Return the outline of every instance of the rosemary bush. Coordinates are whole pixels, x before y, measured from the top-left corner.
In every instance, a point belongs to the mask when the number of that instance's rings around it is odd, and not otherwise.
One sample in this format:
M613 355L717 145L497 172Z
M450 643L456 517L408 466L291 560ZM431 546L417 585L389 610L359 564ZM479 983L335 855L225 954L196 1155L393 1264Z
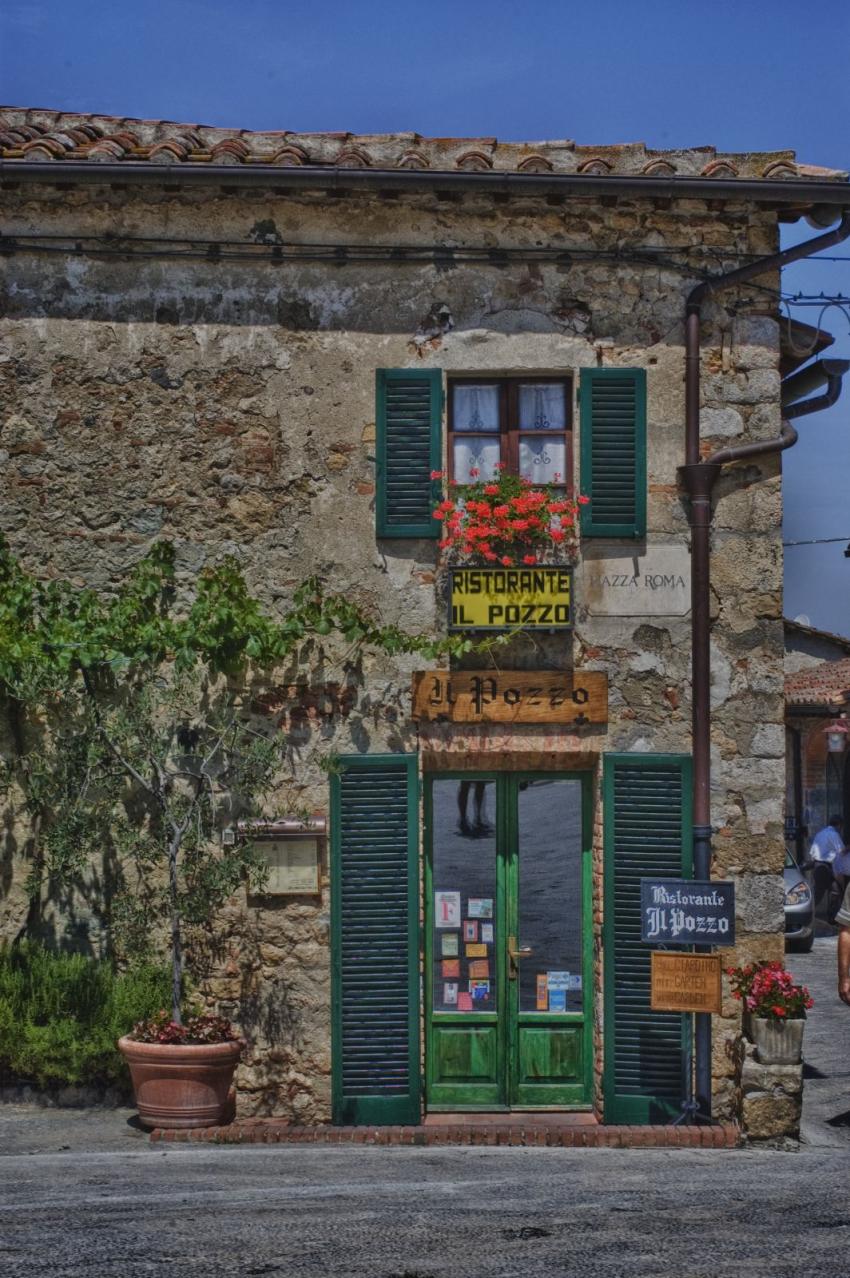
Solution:
M170 1001L170 972L163 966L144 965L118 974L108 962L75 955L55 954L36 944L26 941L0 948L0 1077L31 1080L43 1088L83 1085L126 1084L127 1070L116 1046L117 1039L128 1032L136 1021L152 1016Z

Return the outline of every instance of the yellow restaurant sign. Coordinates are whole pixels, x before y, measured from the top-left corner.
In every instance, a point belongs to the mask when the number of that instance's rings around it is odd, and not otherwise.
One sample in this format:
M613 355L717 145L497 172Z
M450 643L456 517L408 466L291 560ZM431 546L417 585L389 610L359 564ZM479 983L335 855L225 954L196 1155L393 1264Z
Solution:
M449 630L502 630L514 628L552 630L570 629L573 625L572 602L572 572L566 568L541 566L525 568L450 568L449 597Z

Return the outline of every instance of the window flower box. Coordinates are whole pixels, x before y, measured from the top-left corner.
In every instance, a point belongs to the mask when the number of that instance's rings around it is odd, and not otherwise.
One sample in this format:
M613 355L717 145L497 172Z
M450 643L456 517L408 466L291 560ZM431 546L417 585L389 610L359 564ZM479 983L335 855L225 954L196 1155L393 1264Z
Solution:
M536 485L527 479L506 472L501 463L496 463L496 477L485 481L474 468L471 472L472 482L467 484L449 483L448 494L434 507L433 518L443 526L439 546L451 564L514 567L551 563L575 563L578 552L579 508L588 502L587 497L570 498L551 485ZM444 471L433 471L432 480L444 480Z

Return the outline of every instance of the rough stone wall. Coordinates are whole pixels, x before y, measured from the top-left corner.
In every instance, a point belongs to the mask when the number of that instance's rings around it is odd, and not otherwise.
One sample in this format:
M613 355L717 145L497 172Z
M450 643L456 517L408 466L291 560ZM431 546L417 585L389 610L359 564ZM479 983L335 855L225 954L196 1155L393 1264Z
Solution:
M743 1036L734 1046L736 1116L748 1143L784 1148L794 1148L799 1138L803 1095L803 1064L770 1065L759 1062L757 1048Z
M686 544L688 518L675 476L683 455L683 303L696 279L738 264L736 254L773 252L778 238L774 215L734 205L572 202L404 200L120 191L104 189L21 191L7 195L7 233L168 237L232 241L562 247L570 260L467 266L439 263L302 264L164 257L125 258L23 253L5 259L0 348L0 458L6 487L0 526L30 569L106 588L160 536L173 539L185 579L225 550L239 555L251 588L273 608L285 606L297 582L314 572L387 620L431 630L443 625L434 542L374 540L374 372L377 367L436 367L451 372L560 373L598 365L643 365L649 380L648 526L651 543ZM717 486L713 565L713 820L718 829L714 870L738 886L739 959L782 954L783 672L780 460L774 457L728 469ZM328 902L267 908L235 900L223 918L230 952L211 980L210 996L248 1021L256 1048L239 1078L244 1112L289 1112L303 1121L327 1116L329 1091ZM575 574L579 617L574 637L514 651L516 664L580 665L610 673L610 723L584 731L576 750L689 751L689 618L594 618L581 608L583 569ZM778 330L769 294L744 289L707 306L703 354L703 447L767 438L779 434ZM407 693L414 662L367 655L353 711L281 722L297 764L301 803L328 810L322 754L417 748ZM725 1043L736 1026L731 1015L720 1020L714 1046L719 1095L733 1086ZM611 263L593 254L674 249L678 258ZM4 935L23 924L23 905L3 914Z

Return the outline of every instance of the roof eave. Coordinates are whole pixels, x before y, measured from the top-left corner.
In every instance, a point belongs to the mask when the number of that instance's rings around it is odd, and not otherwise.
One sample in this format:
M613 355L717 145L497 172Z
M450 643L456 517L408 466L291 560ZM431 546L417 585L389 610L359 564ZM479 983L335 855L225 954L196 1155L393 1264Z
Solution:
M475 191L514 196L566 196L683 199L724 199L771 205L795 205L802 210L820 204L850 208L850 183L846 180L754 179L537 173L531 174L497 171L459 171L341 168L326 166L225 165L184 163L53 161L1 160L0 183L22 182L40 184L114 184L302 190L427 192L432 190Z

